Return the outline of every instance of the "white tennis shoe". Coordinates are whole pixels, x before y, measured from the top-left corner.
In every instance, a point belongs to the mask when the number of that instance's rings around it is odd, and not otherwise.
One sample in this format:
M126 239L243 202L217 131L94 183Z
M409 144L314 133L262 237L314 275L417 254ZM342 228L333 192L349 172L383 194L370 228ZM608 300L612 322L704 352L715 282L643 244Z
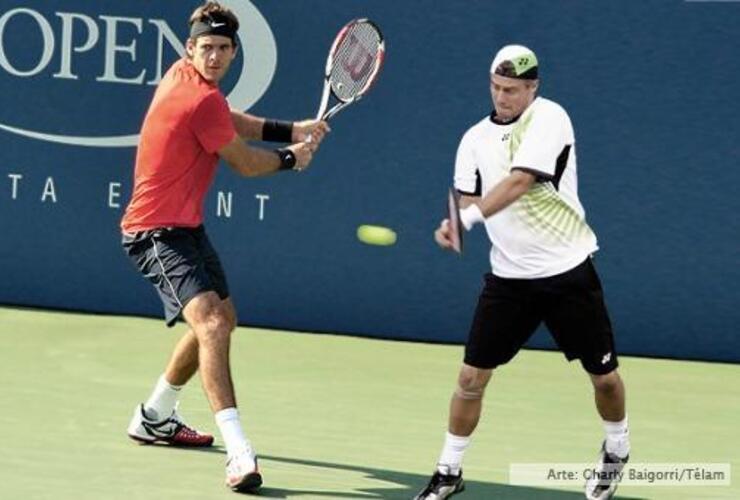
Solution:
M226 464L226 486L237 492L255 492L262 484L262 477L258 466L258 462L256 457L251 449L247 449L239 454L229 457Z
M606 443L604 440L599 456L598 461L591 476L586 483L585 488L585 495L588 500L608 500L612 498L616 490L621 477L621 473L629 459L629 456L622 458L606 451Z
M215 438L211 435L201 433L186 424L175 408L170 416L160 421L150 420L145 414L143 404L139 404L136 408L127 430L129 437L139 442L150 444L160 442L175 446L188 447L207 447L213 444Z

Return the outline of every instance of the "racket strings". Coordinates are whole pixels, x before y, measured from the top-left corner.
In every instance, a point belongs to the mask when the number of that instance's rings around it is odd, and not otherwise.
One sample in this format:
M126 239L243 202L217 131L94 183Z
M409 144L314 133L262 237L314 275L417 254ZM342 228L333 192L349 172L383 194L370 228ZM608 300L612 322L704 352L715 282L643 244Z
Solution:
M360 23L351 26L337 48L330 77L332 89L336 97L342 101L349 101L361 94L369 87L371 77L377 73L373 70L380 62L379 52L381 48L382 39L377 30L371 25L367 23Z

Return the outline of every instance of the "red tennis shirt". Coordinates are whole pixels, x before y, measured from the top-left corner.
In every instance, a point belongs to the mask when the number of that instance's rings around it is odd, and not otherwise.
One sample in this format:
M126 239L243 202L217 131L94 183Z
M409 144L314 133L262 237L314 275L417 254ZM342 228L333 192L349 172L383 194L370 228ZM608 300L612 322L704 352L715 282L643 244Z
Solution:
M205 80L188 60L182 59L170 68L158 86L142 127L136 160L133 194L121 222L121 230L130 233L164 227L197 227L203 222L203 200L212 182L219 160L217 151L231 141L236 135L228 104L218 87Z

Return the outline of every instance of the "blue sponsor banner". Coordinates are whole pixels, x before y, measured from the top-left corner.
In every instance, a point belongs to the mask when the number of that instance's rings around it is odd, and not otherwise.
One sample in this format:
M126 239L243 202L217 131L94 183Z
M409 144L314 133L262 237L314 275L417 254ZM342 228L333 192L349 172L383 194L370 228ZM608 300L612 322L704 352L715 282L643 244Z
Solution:
M438 250L431 236L444 212L457 144L464 131L491 110L487 68L499 45L516 42L532 47L541 61L541 94L564 105L576 128L581 199L602 247L596 256L621 353L740 362L739 298L740 203L734 189L738 182L738 108L733 83L740 75L740 4L703 2L474 1L458 2L359 0L296 2L227 0L242 20L240 53L222 87L233 106L264 116L295 119L313 116L319 103L325 55L337 30L349 19L368 16L383 28L388 52L383 74L366 99L336 117L332 132L306 173L243 180L222 165L206 202L206 227L224 262L241 323L280 328L450 342L464 342L488 260L488 241L480 227L467 241L463 259ZM120 249L118 223L130 195L137 133L158 80L182 51L190 12L200 2L176 1L1 0L0 9L0 225L2 229L0 296L1 303L128 314L161 315L161 305L149 284L137 274ZM395 247L372 247L356 241L356 226L369 223L393 227L399 236ZM542 331L532 340L532 346L553 347Z

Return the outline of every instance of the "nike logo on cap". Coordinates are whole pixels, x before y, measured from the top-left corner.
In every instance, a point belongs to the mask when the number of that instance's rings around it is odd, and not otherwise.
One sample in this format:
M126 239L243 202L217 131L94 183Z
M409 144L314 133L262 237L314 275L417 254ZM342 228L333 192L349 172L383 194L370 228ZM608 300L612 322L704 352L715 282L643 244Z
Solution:
M211 25L212 28L216 28L227 25L225 24L227 23L218 23L215 22L211 23Z

